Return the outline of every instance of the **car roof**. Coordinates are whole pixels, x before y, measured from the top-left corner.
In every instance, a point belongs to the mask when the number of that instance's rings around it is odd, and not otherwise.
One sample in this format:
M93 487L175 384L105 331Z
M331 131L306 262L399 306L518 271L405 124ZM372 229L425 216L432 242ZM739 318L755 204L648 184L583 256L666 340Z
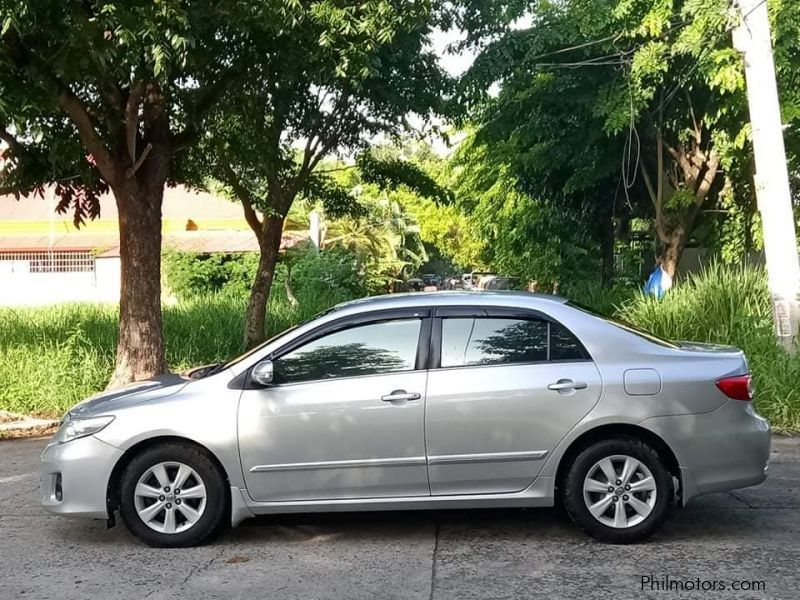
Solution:
M523 306L543 302L563 304L568 301L561 296L518 291L498 290L478 290L474 291L443 291L398 293L369 297L340 303L333 308L337 312L347 309L351 309L355 312L380 309L409 308L425 306L457 305L494 305Z

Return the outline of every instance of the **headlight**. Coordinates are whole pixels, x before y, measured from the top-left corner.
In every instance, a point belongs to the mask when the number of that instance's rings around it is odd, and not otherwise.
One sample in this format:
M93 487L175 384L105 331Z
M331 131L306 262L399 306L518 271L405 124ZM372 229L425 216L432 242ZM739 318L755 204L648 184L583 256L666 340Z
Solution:
M95 434L103 429L107 426L114 420L114 416L100 416L98 417L75 419L67 419L63 422L56 435L57 442L62 444L83 437Z

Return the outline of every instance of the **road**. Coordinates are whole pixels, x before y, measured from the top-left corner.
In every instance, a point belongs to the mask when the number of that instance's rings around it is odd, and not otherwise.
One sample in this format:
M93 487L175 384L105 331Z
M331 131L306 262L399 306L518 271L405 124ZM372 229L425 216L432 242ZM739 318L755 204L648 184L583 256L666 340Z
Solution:
M798 598L800 572L800 438L776 437L773 442L772 473L767 482L755 488L703 497L674 514L663 530L647 543L634 546L607 546L588 539L554 509L347 514L333 515L276 516L246 522L210 546L177 550L150 549L131 538L122 525L107 531L104 522L65 519L45 514L36 503L38 455L44 440L0 441L0 598L17 599L218 599L317 598L419 599L520 598L580 599L602 598ZM664 577L707 585L724 583L726 591L655 591L641 583L644 575L662 582ZM730 585L753 581L764 581L765 591L730 591Z

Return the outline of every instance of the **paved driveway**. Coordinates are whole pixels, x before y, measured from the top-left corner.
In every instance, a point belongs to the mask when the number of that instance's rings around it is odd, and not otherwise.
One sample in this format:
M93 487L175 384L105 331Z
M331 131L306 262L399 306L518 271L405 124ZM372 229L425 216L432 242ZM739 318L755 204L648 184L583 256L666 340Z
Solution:
M609 546L590 541L553 509L279 516L246 522L211 546L180 550L154 550L139 544L120 526L107 531L104 522L67 520L43 513L36 504L36 467L43 440L0 442L0 598L118 599L289 598L449 599L488 598L619 599L638 598L799 598L800 590L800 439L774 438L771 477L759 487L696 499L687 509L677 512L661 533L645 544L634 546ZM665 576L708 588L714 581L717 591L657 591L641 584L644 575L663 585ZM765 591L731 591L730 586L757 587L763 582Z

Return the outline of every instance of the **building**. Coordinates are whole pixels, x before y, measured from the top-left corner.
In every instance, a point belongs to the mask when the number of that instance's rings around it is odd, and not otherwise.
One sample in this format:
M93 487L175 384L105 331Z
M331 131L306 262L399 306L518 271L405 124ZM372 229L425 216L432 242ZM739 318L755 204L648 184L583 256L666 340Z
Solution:
M18 200L12 196L0 196L0 305L39 305L75 301L115 302L119 300L120 266L118 220L115 200L111 194L105 194L101 199L100 217L76 230L70 214L58 214L55 210L58 200L50 188L43 198L32 196ZM207 193L197 192L178 186L165 189L162 216L163 247L183 251L201 253L233 253L258 251L257 239L245 221L240 205ZM286 232L281 247L287 247L306 237L306 233Z

